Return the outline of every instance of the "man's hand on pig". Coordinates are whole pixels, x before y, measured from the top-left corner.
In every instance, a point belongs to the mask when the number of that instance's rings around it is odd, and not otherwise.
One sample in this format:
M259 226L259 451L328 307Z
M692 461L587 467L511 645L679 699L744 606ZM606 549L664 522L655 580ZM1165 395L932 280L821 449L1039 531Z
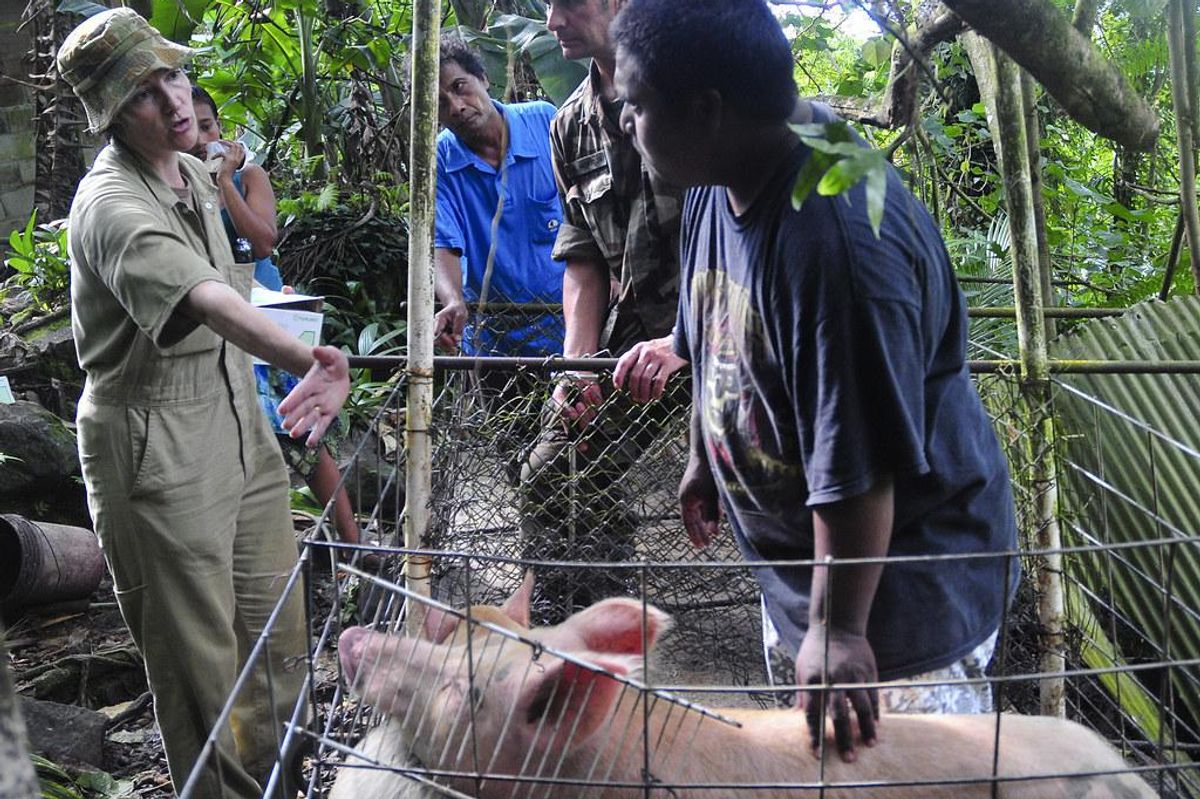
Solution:
M826 684L874 683L878 676L874 653L865 636L819 625L811 625L802 642L796 660L796 674L798 687ZM800 691L798 707L804 709L814 753L818 752L824 733L824 715L832 719L837 750L843 762L854 762L857 758L854 743L854 719L865 746L874 746L879 715L878 691L873 688L852 688L827 691Z

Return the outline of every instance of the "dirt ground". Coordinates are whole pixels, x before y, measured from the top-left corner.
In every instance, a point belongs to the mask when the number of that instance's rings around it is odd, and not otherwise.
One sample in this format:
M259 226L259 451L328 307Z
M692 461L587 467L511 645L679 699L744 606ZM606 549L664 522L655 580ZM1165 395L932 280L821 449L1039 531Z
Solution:
M117 608L110 581L106 578L90 602L30 609L10 622L6 639L17 690L23 696L89 708L109 717L100 769L130 784L132 795L152 799L173 797L164 755L147 688L142 663ZM72 775L81 767L77 764L62 763Z

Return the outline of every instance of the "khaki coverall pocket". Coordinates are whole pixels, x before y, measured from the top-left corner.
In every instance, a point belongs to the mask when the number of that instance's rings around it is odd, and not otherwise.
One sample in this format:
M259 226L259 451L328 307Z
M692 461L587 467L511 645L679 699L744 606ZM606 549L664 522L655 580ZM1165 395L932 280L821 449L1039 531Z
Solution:
M129 495L133 497L145 492L144 485L147 480L149 454L153 445L152 412L147 408L129 407L125 409L128 435L130 472Z

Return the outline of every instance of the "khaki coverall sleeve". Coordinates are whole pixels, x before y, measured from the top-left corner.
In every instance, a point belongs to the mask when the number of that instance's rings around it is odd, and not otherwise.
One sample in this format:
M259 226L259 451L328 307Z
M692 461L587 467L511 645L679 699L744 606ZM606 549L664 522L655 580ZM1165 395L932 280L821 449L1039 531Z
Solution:
M72 224L79 225L86 264L99 277L140 330L162 350L177 343L198 326L197 322L178 312L180 303L197 284L210 280L225 281L205 255L198 252L179 235L171 231L168 223L151 203L131 193L113 193L103 197L103 203L92 202Z

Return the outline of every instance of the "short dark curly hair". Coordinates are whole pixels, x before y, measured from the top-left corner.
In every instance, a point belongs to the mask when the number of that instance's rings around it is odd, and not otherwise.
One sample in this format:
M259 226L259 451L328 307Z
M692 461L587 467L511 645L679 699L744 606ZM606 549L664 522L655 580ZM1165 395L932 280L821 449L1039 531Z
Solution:
M725 103L749 118L778 123L787 119L794 109L797 93L793 75L794 65L789 42L764 0L629 0L612 25L614 45L637 61L641 79L672 103L700 91L716 89Z
M447 31L440 36L440 50L439 67L443 67L448 63L453 62L457 64L467 73L474 76L482 81L486 81L486 73L480 52L468 44L456 33Z
M197 84L193 84L191 90L192 99L194 104L198 102L209 106L212 111L213 117L219 119L218 107L213 97L203 88Z

